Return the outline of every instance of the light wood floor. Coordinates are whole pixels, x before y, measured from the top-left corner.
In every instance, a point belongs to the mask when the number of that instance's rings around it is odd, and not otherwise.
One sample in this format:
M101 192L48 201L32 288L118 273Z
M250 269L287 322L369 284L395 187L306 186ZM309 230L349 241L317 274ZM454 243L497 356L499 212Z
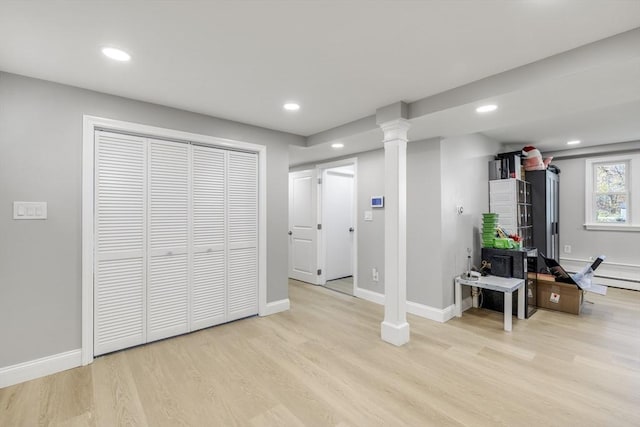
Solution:
M539 310L530 320L515 320L512 334L502 331L502 314L473 308L460 317L441 324L409 315L412 342L399 348L379 340L383 307L316 286L290 282L291 311L263 318L252 318L97 358L93 364L0 390L0 426L183 426L432 426L639 426L640 418L640 293L610 289L607 296L588 295L595 304L586 306L581 316Z
M348 295L353 296L353 276L342 278L329 281L326 282L325 287L332 290L343 293Z

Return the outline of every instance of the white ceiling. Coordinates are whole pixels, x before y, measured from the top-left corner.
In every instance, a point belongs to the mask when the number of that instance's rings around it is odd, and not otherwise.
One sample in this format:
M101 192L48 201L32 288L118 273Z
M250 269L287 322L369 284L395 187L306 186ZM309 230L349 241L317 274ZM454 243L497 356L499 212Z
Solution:
M377 108L399 101L414 101L640 26L640 1L630 0L414 1L104 1L1 1L0 6L0 70L147 101L306 136L373 114ZM548 143L566 138L570 130L582 127L603 134L605 125L613 123L593 111L573 111L564 114L500 122L482 131L500 140ZM622 116L637 117L638 104L627 101L631 110L609 103L612 117L618 120L614 130L631 128L627 133L600 135L602 142L638 133L638 124L622 122ZM120 47L132 53L131 63L113 63L99 53L102 46ZM282 103L293 99L303 106L297 114L282 111Z

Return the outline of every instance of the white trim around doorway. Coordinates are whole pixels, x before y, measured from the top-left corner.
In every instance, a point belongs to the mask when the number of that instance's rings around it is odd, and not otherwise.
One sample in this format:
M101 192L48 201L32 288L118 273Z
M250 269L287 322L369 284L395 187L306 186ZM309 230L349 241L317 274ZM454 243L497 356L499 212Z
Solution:
M318 178L323 176L323 170L347 166L353 166L354 173L353 190L353 218L354 230L352 256L353 288L352 293L353 296L358 288L358 225L358 183L357 158L354 157L315 165ZM324 230L320 230L318 242L318 268L322 269L322 273L319 277L319 285L326 285L326 278L325 274L326 268L326 248L324 236ZM322 184L319 184L317 194L317 206L319 223L322 223L323 188Z
M82 333L81 364L86 365L93 362L94 317L93 307L94 299L93 289L94 265L94 136L96 130L104 130L171 140L190 142L227 149L253 152L258 155L258 304L258 315L263 316L287 309L289 304L287 299L275 304L268 305L266 299L266 232L267 228L266 209L266 189L267 175L266 146L180 131L99 117L84 115L83 120L82 227Z

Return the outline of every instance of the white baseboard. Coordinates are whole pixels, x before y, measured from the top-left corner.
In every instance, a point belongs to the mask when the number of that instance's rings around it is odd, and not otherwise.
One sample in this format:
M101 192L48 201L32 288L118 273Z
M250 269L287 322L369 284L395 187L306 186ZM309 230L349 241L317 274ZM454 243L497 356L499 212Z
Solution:
M640 282L635 282L618 279L612 278L607 278L595 276L592 283L594 283L611 287L626 289L631 290L640 291Z
M406 302L406 311L409 313L432 320L443 323L455 317L455 305L451 305L443 309L440 309L417 303L409 301ZM360 288L355 288L355 296L377 304L384 305L385 298L384 294ZM462 305L463 311L473 306L471 297L468 297L463 300Z
M384 305L385 296L383 294L365 289L356 287L354 292L354 296L377 304Z
M290 308L290 301L288 298L281 300L267 303L264 312L260 313L260 316L266 316L289 310Z
M81 349L70 351L49 356L34 360L21 363L6 367L0 368L0 388L7 387L16 384L52 374L73 368L81 366L82 362L81 353Z
M449 320L455 316L455 305L451 305L443 309L439 309L425 305L409 301L407 301L407 312L418 316L439 322L443 323Z

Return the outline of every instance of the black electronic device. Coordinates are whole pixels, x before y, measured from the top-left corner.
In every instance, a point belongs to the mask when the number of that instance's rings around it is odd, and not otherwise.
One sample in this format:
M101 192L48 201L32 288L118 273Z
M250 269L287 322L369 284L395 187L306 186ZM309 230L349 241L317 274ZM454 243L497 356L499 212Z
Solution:
M513 257L505 255L491 255L491 274L495 276L504 277L513 277Z
M483 272L496 276L520 278L525 279L525 284L524 289L515 291L513 299L513 313L517 312L517 292L525 291L526 311L525 317L528 318L536 312L537 302L537 295L535 273L537 270L537 259L538 255L537 250L533 248L527 249L512 249L482 248L481 253L481 260ZM481 307L496 311L503 312L504 308L504 293L485 289L482 292L483 297Z
M600 256L596 258L596 260L592 263L591 267L590 265L591 270L595 271L598 266L603 262L604 258L603 256Z

